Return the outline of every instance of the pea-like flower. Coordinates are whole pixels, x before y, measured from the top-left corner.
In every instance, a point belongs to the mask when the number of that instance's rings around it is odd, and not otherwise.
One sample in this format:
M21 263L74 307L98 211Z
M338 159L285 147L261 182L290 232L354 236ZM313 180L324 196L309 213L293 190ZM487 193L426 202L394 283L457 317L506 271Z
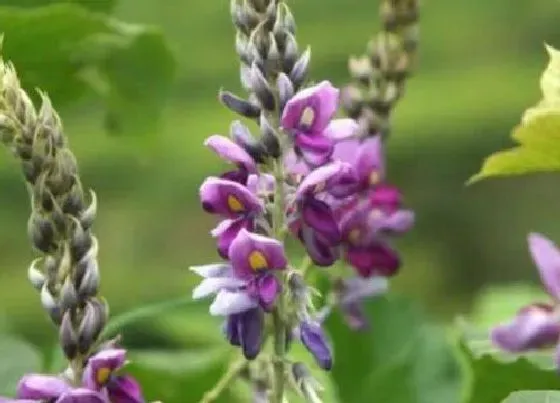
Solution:
M312 320L303 320L299 326L297 332L302 343L313 356L318 365L323 369L328 371L332 368L333 362L332 354L330 345L319 322Z
M294 196L294 206L289 217L291 231L297 235L306 247L309 255L315 264L322 266L331 266L338 257L337 247L341 240L341 235L337 221L329 204L321 197L326 195L336 198L346 198L354 192L356 183L356 178L351 166L345 163L337 162L328 164L316 169L305 177L297 189Z
M228 251L232 242L238 234L241 229L253 229L255 222L255 218L264 211L264 204L255 194L244 185L230 180L214 177L209 177L203 183L200 188L200 197L202 204L204 210L208 212L224 218L210 233L217 239L218 252L222 258L228 259Z
M301 90L286 103L281 119L281 126L293 137L295 153L301 156L308 164L315 167L320 166L328 162L332 154L335 141L341 139L352 136L358 129L357 123L352 119L338 119L332 120L336 112L339 98L339 91L329 81L323 81L317 85Z
M553 303L537 303L521 308L516 316L511 322L497 326L491 331L491 338L494 344L506 351L515 353L556 346L555 363L560 369L560 317L558 309L560 305L560 251L554 243L542 235L532 232L528 237L529 250L533 260L539 272L541 281L553 300Z
M247 181L249 174L257 174L257 167L253 158L240 146L225 136L217 135L208 137L204 144L216 153L220 157L226 161L235 165L237 169L229 171L221 175L222 178L228 179L244 185Z

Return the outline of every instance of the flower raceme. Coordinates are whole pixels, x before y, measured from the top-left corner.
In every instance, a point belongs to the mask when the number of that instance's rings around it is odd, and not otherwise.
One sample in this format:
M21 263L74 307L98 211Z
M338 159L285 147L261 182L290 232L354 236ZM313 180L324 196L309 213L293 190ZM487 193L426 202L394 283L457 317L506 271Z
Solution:
M523 307L511 322L497 326L491 331L491 338L494 344L506 351L516 353L556 346L555 361L558 368L560 368L560 317L558 313L558 307L560 303L560 251L554 243L542 235L532 232L528 237L529 250L532 258L539 272L542 283L552 299L553 303L537 303Z

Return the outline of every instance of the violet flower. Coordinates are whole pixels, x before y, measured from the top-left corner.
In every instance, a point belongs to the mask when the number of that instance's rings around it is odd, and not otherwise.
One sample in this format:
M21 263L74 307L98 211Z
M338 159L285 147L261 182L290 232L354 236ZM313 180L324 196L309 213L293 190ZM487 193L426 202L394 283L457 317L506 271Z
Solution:
M257 173L257 167L253 158L240 146L225 136L217 135L208 137L204 144L215 152L219 157L237 166L236 170L229 171L221 175L222 178L228 179L239 183L245 185L249 175Z
M245 357L250 360L255 359L261 350L263 339L263 334L262 330L264 325L264 316L262 310L257 308L253 308L244 312L233 314L228 316L224 324L224 333L230 344L241 348Z
M497 326L491 331L491 338L494 344L506 351L515 353L556 346L555 360L556 366L560 368L560 317L557 310L560 305L560 251L554 243L542 235L532 232L528 237L529 250L533 260L538 269L542 283L552 298L554 303L537 303L521 308L516 316L511 322Z
M331 370L333 362L331 348L321 327L320 323L310 320L303 320L298 327L297 332L302 343L313 356L320 367L325 370Z
M99 351L89 359L83 375L83 385L89 389L100 391L105 390L109 398L112 403L143 403L144 399L139 385L133 377L128 375L122 375L115 373L125 365L126 361L126 350L111 348Z
M341 240L341 235L337 221L329 204L319 197L327 195L337 198L344 198L353 193L356 185L356 178L351 166L345 163L338 162L325 165L313 171L303 179L296 191L294 197L294 207L289 218L291 231L298 236L305 246L309 255L315 264L319 266L331 266L338 257L337 247Z
M221 257L227 260L229 247L241 229L253 229L255 217L264 211L264 206L261 200L245 186L241 184L230 180L214 177L209 177L203 183L200 188L200 197L204 211L218 215L224 218L210 233L217 239L218 251Z
M295 153L300 156L311 166L320 166L328 162L333 152L335 140L352 136L356 131L358 127L357 123L352 119L341 119L331 120L336 113L339 96L339 90L333 87L331 83L326 80L316 85L302 90L295 94L286 104L281 119L281 126L293 137Z

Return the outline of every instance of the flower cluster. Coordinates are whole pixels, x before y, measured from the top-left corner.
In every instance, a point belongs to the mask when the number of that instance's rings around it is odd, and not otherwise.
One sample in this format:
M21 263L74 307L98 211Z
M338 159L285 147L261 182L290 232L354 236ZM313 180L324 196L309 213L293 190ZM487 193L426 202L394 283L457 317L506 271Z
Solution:
M560 249L551 241L538 233L533 233L528 236L529 249L533 260L538 269L543 284L552 299L552 303L535 303L521 308L515 318L509 323L498 326L491 332L491 339L495 345L508 352L517 353L544 348L556 347L555 360L556 366L560 368L560 323L559 309L560 299Z

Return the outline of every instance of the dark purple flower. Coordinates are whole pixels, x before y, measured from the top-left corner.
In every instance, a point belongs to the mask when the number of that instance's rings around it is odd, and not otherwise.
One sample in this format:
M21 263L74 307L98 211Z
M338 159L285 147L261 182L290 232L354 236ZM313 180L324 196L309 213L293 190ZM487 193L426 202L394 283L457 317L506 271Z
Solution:
M125 364L126 360L126 350L122 349L105 349L90 357L84 372L83 379L83 385L92 390L106 390L111 403L140 403L144 402L139 384L131 376L125 375L117 375L116 371L120 370Z
M316 85L302 90L287 102L282 115L281 122L282 127L293 135L296 154L301 155L310 166L319 166L328 162L332 153L335 140L351 136L355 133L358 127L357 123L351 119L342 119L332 120L336 112L339 95L339 90L333 87L330 82L324 81Z
M226 161L236 165L237 169L223 174L222 177L239 183L245 185L249 175L257 173L257 167L255 162L251 156L240 146L228 138L220 135L213 135L206 140L204 144L215 152L219 156Z
M229 254L231 264L199 266L191 269L205 279L193 290L193 298L199 299L216 293L216 297L210 308L210 313L214 315L225 316L241 313L258 306L267 311L273 308L275 300L281 289L280 285L273 271L285 269L287 265L287 261L282 244L276 240L249 232L243 228L230 246Z
M257 195L245 186L236 182L230 180L214 177L209 177L203 183L200 188L200 197L204 210L210 213L226 218L215 227L210 234L217 239L219 255L225 259L228 259L228 251L231 244L241 229L249 229L253 226L255 217L264 211L264 205Z
M325 370L329 370L332 368L333 360L330 346L319 323L305 320L299 324L299 334L301 342L314 357L318 365Z
M491 339L497 346L506 351L513 352L520 352L558 345L560 334L560 320L557 309L560 298L560 251L555 244L545 237L536 233L531 233L528 237L529 249L534 262L538 269L543 284L553 299L555 304L533 304L520 309L516 317L509 323L498 326L491 331ZM556 365L560 368L560 348L557 346Z
M264 319L262 311L258 308L254 308L243 312L227 316L224 328L226 337L231 344L241 348L245 357L250 360L256 358L260 351L262 346L262 342Z

